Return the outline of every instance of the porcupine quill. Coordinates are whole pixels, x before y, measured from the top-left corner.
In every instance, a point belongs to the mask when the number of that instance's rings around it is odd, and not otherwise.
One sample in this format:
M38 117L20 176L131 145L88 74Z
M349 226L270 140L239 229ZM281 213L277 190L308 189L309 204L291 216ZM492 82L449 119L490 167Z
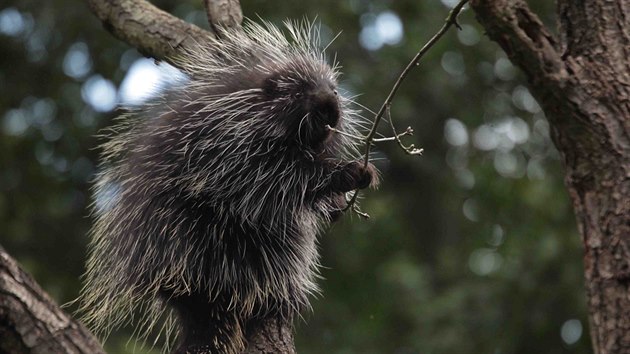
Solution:
M249 324L271 318L289 322L308 305L308 295L318 291L314 279L318 272L317 234L340 214L345 205L345 193L377 184L377 173L373 166L358 160L357 143L347 137L356 135L362 119L350 106L351 102L337 91L337 68L328 66L317 44L318 34L312 25L285 23L288 39L280 29L268 23L261 25L249 22L242 30L222 29L219 38L188 50L177 62L190 79L120 117L102 147L101 162L95 185L96 196L109 194L109 198L94 209L85 285L80 298L84 321L103 337L112 330L133 321L138 333L147 335L161 326L179 333L175 353L241 353ZM142 320L132 321L133 313L142 313Z

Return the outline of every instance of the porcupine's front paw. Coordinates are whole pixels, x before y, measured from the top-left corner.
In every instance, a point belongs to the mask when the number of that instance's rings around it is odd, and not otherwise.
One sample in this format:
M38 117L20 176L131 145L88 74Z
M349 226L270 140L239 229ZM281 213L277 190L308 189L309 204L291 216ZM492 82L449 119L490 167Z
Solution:
M342 179L345 185L341 192L345 192L357 189L364 189L368 187L374 188L379 184L378 172L372 163L368 163L366 167L362 161L354 161L344 166L342 171L343 175Z

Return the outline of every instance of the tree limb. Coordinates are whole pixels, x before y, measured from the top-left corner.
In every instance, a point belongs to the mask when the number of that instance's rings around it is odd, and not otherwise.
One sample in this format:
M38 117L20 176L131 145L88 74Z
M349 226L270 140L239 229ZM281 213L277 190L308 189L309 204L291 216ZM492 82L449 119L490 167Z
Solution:
M194 25L186 22L166 12L159 9L145 0L87 0L91 10L102 22L105 29L112 33L115 37L138 49L142 54L160 60L164 60L173 65L178 66L172 59L185 48L189 48L198 43L204 42L205 38L211 38L213 34Z
M546 85L552 83L557 87L566 79L567 74L559 52L558 52L556 40L545 27L540 20L529 8L524 0L471 0L471 6L474 10L478 20L484 27L489 37L498 43L514 63L518 66L533 80L544 80Z
M616 137L620 131L630 134L630 122L622 120L619 127L607 127L596 120L597 116L584 111L584 98L591 96L594 91L602 88L601 83L607 82L619 94L627 96L630 85L630 63L627 59L630 55L630 37L627 32L628 23L623 7L628 3L621 0L607 3L595 0L581 2L558 0L561 44L557 42L534 13L528 7L524 0L471 0L471 6L490 37L500 45L513 63L523 70L541 100L548 101L550 118L582 130L588 130L607 137L606 141L600 141L596 145L605 149L616 144L615 150L624 149ZM614 112L620 106L609 102L599 108L607 111L600 114ZM622 113L628 113L626 104ZM582 114L573 114L580 110ZM594 60L602 65L595 65ZM572 121L566 119L572 116Z
M206 9L208 20L215 33L217 33L216 26L229 27L238 27L241 25L243 18L242 10L240 5L239 0L203 0Z
M21 269L15 260L8 255L0 245L0 339L0 353L75 353L98 354L104 352L97 339L81 324L75 321L59 308L54 302L37 284L32 277Z

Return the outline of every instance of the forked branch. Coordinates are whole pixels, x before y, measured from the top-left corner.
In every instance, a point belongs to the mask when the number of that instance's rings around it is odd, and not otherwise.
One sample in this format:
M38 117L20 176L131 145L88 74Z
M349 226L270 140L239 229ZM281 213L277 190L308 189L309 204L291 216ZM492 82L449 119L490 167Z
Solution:
M363 139L365 144L365 150L363 158L364 166L368 165L372 146L374 142L395 140L404 152L411 155L421 155L424 150L413 145L405 146L402 142L401 137L405 135L412 135L413 130L409 127L405 132L398 134L393 123L391 115L391 104L402 83L414 67L417 66L422 58L434 44L438 42L451 26L455 26L459 29L461 28L457 22L457 17L467 2L469 0L461 0L448 14L443 25L440 29L418 52L401 73L374 118L371 129L367 136ZM375 138L377 130L381 121L385 115L387 115L392 131L393 136L388 138ZM359 192L357 189L353 194L344 210L351 209L359 215L365 217L369 217L369 215L359 210L356 203Z

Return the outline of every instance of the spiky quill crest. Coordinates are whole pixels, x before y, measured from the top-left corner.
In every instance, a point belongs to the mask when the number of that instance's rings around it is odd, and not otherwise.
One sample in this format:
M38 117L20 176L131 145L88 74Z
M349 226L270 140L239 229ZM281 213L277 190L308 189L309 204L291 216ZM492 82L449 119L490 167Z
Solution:
M285 23L288 39L282 30L268 23L261 25L248 22L242 30L221 30L219 38L189 50L178 61L190 80L165 92L158 98L121 116L102 147L101 172L96 176L95 193L100 200L93 208L94 224L81 303L83 318L99 335L105 336L113 329L132 321L145 335L163 325L169 333L173 319L165 305L171 299L194 293L205 294L210 301L225 302L225 309L245 318L273 312L289 320L308 304L308 295L318 291L315 282L318 264L315 235L330 221L330 212L339 208L339 193L313 193L327 185L340 162L357 156L354 142L346 137L356 135L360 117L350 107L350 101L336 92L337 71L326 64L319 46L317 28L309 24ZM323 128L327 123L348 134L332 134ZM141 321L133 321L132 315L141 312ZM334 92L336 101L322 92ZM303 97L308 91L315 100ZM338 121L325 121L339 115Z

